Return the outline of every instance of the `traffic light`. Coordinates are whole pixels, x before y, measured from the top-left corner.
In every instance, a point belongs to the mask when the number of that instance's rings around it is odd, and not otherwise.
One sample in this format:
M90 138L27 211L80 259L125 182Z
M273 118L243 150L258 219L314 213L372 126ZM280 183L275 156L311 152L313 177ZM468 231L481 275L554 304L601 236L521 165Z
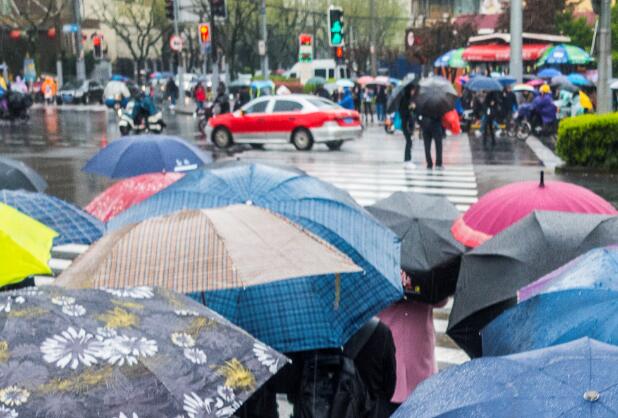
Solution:
M202 44L206 44L211 42L210 33L210 25L207 23L200 23L198 26L198 30L200 42Z
M299 55L298 62L312 62L313 58L313 36L309 34L299 34Z
M225 0L210 0L210 3L212 15L215 19L219 19L224 20L227 18L227 12Z
M174 5L175 0L165 0L165 13L167 18L171 20L174 20L175 14L175 3Z
M328 22L329 26L329 45L335 47L344 45L343 18L343 9L338 7L330 7L329 10L329 18Z
M101 37L97 34L96 33L92 35L93 53L95 59L101 59L102 57L101 41Z
M334 50L335 60L337 64L344 64L345 62L344 48L341 46L337 47L335 47Z

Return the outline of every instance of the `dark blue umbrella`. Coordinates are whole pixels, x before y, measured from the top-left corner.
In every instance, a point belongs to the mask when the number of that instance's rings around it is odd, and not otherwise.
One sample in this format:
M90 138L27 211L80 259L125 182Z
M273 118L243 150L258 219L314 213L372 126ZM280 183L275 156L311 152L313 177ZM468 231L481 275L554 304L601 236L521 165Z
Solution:
M545 68L543 69L537 73L538 78L550 79L554 77L562 75L562 73L558 70L554 68Z
M102 236L104 229L103 223L79 208L67 202L46 194L23 191L0 190L0 201L39 221L60 234L54 239L55 246L69 243L84 244L91 244Z
M4 157L0 157L0 189L18 190L21 189L25 190L43 192L48 186L45 180L35 171L24 163L19 161Z
M148 173L163 172L183 172L195 169L212 161L211 155L202 151L193 145L178 137L157 135L139 135L135 136L128 136L114 141L100 151L85 164L83 171L113 178L126 178Z
M328 325L328 333L324 334L324 324L314 320L321 312L300 315L295 311L303 309L304 302L300 300L290 301L292 307L281 314L298 315L299 327L306 327L308 337L297 350L309 347L340 346L371 317L403 296L400 278L400 245L397 236L357 204L348 193L316 178L302 172L261 164L240 164L214 169L193 171L171 186L129 209L111 220L107 227L114 229L152 217L166 214L185 209L211 208L246 203L269 209L282 215L318 235L349 256L364 271L340 276L341 283L322 282L321 286L341 289L339 301L334 300L343 319ZM207 305L235 322L234 311L237 299L243 297L243 292L227 292L207 297Z
M564 345L503 357L492 357L473 360L460 366L448 368L422 383L392 417L397 418L431 418L435 417L454 418L501 418L524 417L547 418L551 417L580 418L605 418L616 417L618 409L618 347L585 338Z
M471 78L469 82L464 86L471 91L501 91L503 88L502 84L497 80L493 78L484 76L476 76Z
M589 337L614 345L618 345L618 292L604 289L573 289L541 294L525 301L506 311L481 331L484 356L503 355L547 347L585 337Z
M495 79L503 86L507 86L515 84L518 81L514 78L509 76L499 76Z

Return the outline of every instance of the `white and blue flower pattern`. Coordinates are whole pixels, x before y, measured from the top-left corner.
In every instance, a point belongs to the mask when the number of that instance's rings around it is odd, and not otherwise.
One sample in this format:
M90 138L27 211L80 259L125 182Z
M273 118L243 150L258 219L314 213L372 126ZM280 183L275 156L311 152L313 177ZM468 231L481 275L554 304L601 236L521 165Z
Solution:
M18 414L14 409L8 408L4 406L0 406L0 418L17 418Z
M152 288L144 286L140 287L121 289L101 289L117 297L123 298L140 299L150 299L154 297L154 292Z
M143 337L142 338L123 336L118 336L104 341L102 350L100 351L99 356L110 364L120 366L126 364L130 366L137 364L139 357L152 357L157 353L158 349L156 341L147 339Z
M97 359L103 347L100 341L97 341L92 334L88 333L83 329L76 330L75 328L71 327L59 334L46 339L40 347L44 360L49 363L54 363L57 367L62 368L68 366L73 370L77 369L80 364L89 367L97 363Z

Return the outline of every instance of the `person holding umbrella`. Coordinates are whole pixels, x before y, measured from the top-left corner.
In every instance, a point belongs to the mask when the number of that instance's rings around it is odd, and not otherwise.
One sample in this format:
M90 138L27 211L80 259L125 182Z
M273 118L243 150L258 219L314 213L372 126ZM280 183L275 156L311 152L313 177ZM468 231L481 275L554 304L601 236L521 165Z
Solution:
M398 111L401 119L402 129L405 140L404 165L407 168L414 168L415 166L411 160L412 144L413 146L412 137L414 130L414 125L415 119L413 115L414 109L415 107L414 98L417 92L416 86L414 84L410 84L405 88L403 96L400 101Z

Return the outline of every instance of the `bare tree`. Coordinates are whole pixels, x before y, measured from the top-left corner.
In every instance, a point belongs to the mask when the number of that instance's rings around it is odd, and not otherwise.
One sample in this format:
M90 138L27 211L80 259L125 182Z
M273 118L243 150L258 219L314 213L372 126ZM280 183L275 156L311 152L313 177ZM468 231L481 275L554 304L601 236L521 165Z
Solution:
M162 0L111 0L101 4L96 11L99 19L105 24L114 30L116 34L126 46L137 66L138 77L146 61L151 55L153 51L160 51L156 48L161 40L165 28L169 23L164 15L164 6Z

